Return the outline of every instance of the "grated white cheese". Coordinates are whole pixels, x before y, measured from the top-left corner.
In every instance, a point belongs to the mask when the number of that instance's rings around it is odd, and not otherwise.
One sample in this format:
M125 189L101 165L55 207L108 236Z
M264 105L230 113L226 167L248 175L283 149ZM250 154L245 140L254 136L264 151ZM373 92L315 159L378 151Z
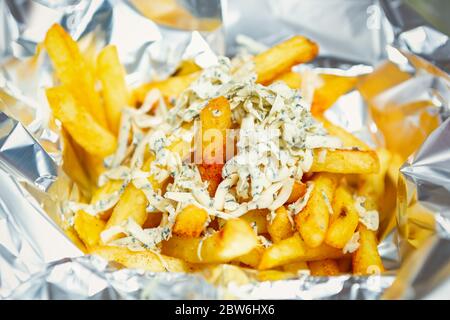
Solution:
M322 196L327 207L328 211L330 215L333 215L333 209L330 201L326 193L322 189Z
M371 210L367 211L364 205L366 198L362 196L355 196L354 199L354 204L355 208L358 213L359 217L359 221L364 225L370 230L377 231L379 226L379 214L377 210Z
M351 238L346 244L343 249L343 253L345 254L348 253L352 253L358 249L359 247L359 239L360 237L359 232L355 232L352 236Z
M308 202L312 191L314 187L314 183L312 181L308 181L307 184L307 188L305 193L303 197L299 198L297 201L292 204L288 206L289 211L293 214L295 215L302 211Z

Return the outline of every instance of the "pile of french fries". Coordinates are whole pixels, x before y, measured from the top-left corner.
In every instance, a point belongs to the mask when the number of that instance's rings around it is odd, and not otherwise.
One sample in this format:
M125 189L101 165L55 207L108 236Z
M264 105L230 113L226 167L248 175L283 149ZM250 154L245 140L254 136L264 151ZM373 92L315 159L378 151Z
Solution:
M125 232L107 233L126 224L137 228L152 229L162 228L167 225L167 215L150 206L144 189L132 183L124 184L123 180L111 178L99 184L100 177L108 170L105 160L119 149L124 109L140 108L156 91L162 98L144 113L150 116L165 103L170 109L176 100L201 74L202 70L192 62L183 62L174 75L165 80L146 83L132 90L126 86L125 71L119 60L117 50L112 44L103 48L95 58L86 55L60 25L53 25L47 34L44 45L54 68L58 86L47 89L46 93L54 118L60 121L63 145L64 169L81 191L80 203L100 208L100 204L110 201L112 195L118 196L113 205L91 212L82 206L73 209L73 222L65 226L67 233L87 253L99 255L129 268L138 268L154 271L192 272L214 264L232 264L244 267L290 275L305 272L319 276L330 276L342 273L367 274L383 272L384 268L377 248L379 237L376 228L369 228L362 216L367 212L374 220L385 193L385 177L389 170L391 155L386 149L373 150L353 135L328 121L323 114L339 97L355 87L357 78L332 75L319 75L322 84L315 89L310 111L329 133L342 141L344 149L320 148L312 150L312 164L301 180L294 183L290 196L283 204L271 212L266 208L249 210L237 218L220 216L210 217L208 211L191 203L178 212L172 224L170 237L164 239L153 248L134 250L126 246L112 245L110 239L119 240L131 236ZM318 45L303 37L295 36L253 57L253 61L258 83L264 85L282 81L293 89L301 89L305 84L301 74L291 71L293 66L313 60L318 55ZM212 128L224 131L236 125L232 121L229 102L224 96L209 100L198 116L203 130ZM212 196L222 182L222 165L203 163L197 166L203 181L207 182L209 192ZM163 196L170 177L164 181L148 174L144 179L151 190ZM166 147L184 159L191 153L190 145L177 141ZM140 169L143 173L148 172L154 163L156 154L146 150ZM289 211L288 205L303 200L302 210L293 216ZM201 142L206 149L211 141L205 139Z

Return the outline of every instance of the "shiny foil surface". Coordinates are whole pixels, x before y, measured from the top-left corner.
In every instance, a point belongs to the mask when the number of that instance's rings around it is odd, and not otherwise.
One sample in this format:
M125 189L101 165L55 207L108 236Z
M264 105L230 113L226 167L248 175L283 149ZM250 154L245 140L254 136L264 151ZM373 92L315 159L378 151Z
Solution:
M0 1L0 299L318 299L384 299L445 298L450 296L450 124L450 97L449 72L450 42L448 36L434 28L402 1L364 0L357 1L273 0L189 0L127 1L114 0L12 1ZM325 114L331 121L346 128L372 146L385 146L404 153L405 162L399 173L397 205L381 224L379 250L388 271L380 275L361 277L346 275L331 277L315 277L300 273L296 278L273 281L260 281L254 271L223 265L195 274L155 273L126 269L93 256L85 256L68 238L58 226L59 202L74 196L74 186L62 170L62 145L58 128L52 121L43 89L54 83L48 57L38 49L48 28L55 22L60 23L83 48L115 44L127 71L127 81L131 88L151 79L163 79L172 73L181 59L194 59L197 64L205 68L215 63L217 55L233 56L245 46L242 35L257 41L259 48L268 47L294 34L303 34L320 44L320 56L311 65L298 66L299 70L312 67L327 73L356 76L362 79L356 89L341 97ZM179 18L156 14L152 5L159 2L182 8ZM412 144L382 134L393 130L412 140Z

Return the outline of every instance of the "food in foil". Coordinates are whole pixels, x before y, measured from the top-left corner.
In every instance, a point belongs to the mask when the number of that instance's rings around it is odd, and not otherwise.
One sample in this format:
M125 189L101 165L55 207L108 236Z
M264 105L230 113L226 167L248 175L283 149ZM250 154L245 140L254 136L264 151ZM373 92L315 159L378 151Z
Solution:
M212 264L230 264L258 270L277 270L276 278L290 278L303 271L315 276L330 276L349 272L362 275L379 274L385 270L378 250L379 210L385 194L385 182L392 154L385 148L373 149L349 132L326 119L324 112L343 94L355 87L355 77L321 75L313 69L302 73L293 72L291 67L314 60L318 53L318 45L304 36L294 36L256 55L240 54L232 59L218 56L214 65L203 69L192 61L183 61L173 76L163 80L146 83L132 90L126 85L125 72L114 45L108 45L88 59L78 45L60 25L55 24L48 30L43 45L49 56L59 85L46 88L46 96L54 118L59 122L63 144L63 160L65 172L75 182L78 193L68 200L61 200L61 224L84 252L100 256L129 268L138 268L151 271L194 272Z
M133 22L155 42L149 52L147 43L131 43L128 51L121 43L104 45L102 40L76 31L70 19L51 25L30 61L12 62L2 72L2 97L6 107L0 115L0 125L8 130L0 138L0 164L19 181L0 176L13 192L26 200L40 225L49 222L47 213L75 245L70 247L65 238L55 250L45 241L33 247L33 257L45 254L44 258L24 263L19 269L5 259L8 274L0 296L9 296L9 288L17 287L10 298L138 297L143 298L218 298L218 293L201 278L221 288L220 298L380 298L386 288L385 298L426 297L433 288L422 283L417 271L421 268L440 269L431 258L446 249L448 231L445 172L427 158L436 153L445 158L438 142L449 138L443 122L448 115L448 75L409 52L414 52L442 66L442 58L435 58L436 43L427 43L425 56L417 45L417 36L430 27L414 29L394 37L401 39L391 47L390 35L374 50L352 56L351 48L331 49L330 42L302 27L302 22L289 21L289 1L279 4L270 24L288 22L298 30L260 41L239 33L236 37L237 48L228 43L227 51L233 58L215 55L206 42L216 41L218 18L202 21L174 20L171 14L159 14L156 6L135 0L135 5L157 23L170 27L180 24L187 29L208 31L210 35L193 31L188 44L185 38L171 41L185 47L182 57L161 40L177 39L176 32L149 24L126 3L78 3L68 15L76 20L106 23L99 13L111 9L114 13L107 20L116 24L127 17L136 16ZM9 214L15 210L8 200L0 212L10 233L35 234L35 230ZM387 56L388 60L374 69L365 65L348 66L342 61L332 68L333 59L318 59L318 41L326 56L333 52L371 64ZM61 283L65 292L53 291L54 275L94 273L98 279L90 284ZM393 31L377 5L367 6L368 22L369 31L381 23L386 34ZM45 92L32 98L25 96L15 87L23 72L34 75L22 85L28 93ZM146 279L139 285L110 293L110 286L124 286L120 279ZM30 56L27 42L17 42L10 53L16 57ZM87 255L44 265L38 274L37 260L46 263L57 257L75 257L83 253ZM245 6L231 0L228 14L237 9L245 16ZM403 258L409 258L393 281L399 265L397 243ZM30 162L23 156L17 140L27 147ZM160 297L155 289L178 285ZM403 162L426 140L424 146L402 167ZM47 286L47 296L37 294L41 285ZM151 68L142 56L143 51L149 53ZM52 67L41 63L47 54ZM35 113L30 115L25 105L31 106ZM109 269L104 260L111 262L115 269ZM15 119L25 124L33 137ZM76 13L92 12L92 17ZM141 58L131 59L131 51ZM225 29L232 20L224 19ZM419 185L432 185L433 191ZM306 0L298 8L309 5Z

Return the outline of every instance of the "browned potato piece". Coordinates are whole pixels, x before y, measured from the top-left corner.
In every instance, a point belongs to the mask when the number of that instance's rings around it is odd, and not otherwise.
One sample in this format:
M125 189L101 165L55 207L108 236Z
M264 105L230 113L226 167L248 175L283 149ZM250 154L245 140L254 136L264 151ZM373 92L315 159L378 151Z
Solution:
M354 274L365 275L370 274L379 273L384 271L384 267L380 256L377 249L378 242L375 232L367 229L363 224L359 224L357 230L359 233L359 247L352 255L352 265Z
M107 121L112 132L117 135L119 130L122 109L128 105L129 101L129 97L125 79L125 71L119 60L116 46L110 45L102 49L97 58L97 73L102 85L102 93L104 100Z
M76 142L88 152L91 154L104 157L110 155L115 151L117 142L114 136L95 121L90 113L87 112L87 106L80 104L72 95L68 88L64 87L54 87L46 90L46 94L51 108L55 117L62 122L65 128Z
M173 234L180 237L187 237L191 238L195 237L199 237L205 228L206 224L208 220L208 213L203 209L198 208L193 205L187 205L176 217L175 223L172 230Z
M331 276L338 275L340 272L338 265L338 264L335 260L331 259L323 259L325 260L312 261L308 262L308 266L310 270L312 276Z
M173 237L163 243L162 249L162 253L174 257L193 263L225 263L244 255L248 253L258 246L258 238L247 222L240 219L233 219L227 221L222 229L210 236L203 238L187 238Z
M44 42L45 47L55 69L55 71L62 84L68 88L78 103L84 107L92 116L98 124L104 128L108 128L105 112L101 104L100 98L95 89L95 78L80 51L77 44L65 30L59 24L54 24L47 32ZM86 125L82 121L80 125ZM71 131L72 137L76 138Z
M310 40L301 36L295 36L277 45L254 57L255 66L255 70L258 76L257 81L263 84L268 84L278 76L290 70L292 66L313 60L318 55L318 46Z
M359 148L361 150L366 150L370 149L368 145L352 134L346 130L332 123L322 116L317 116L316 119L319 120L330 135L338 137L342 142L344 146L348 148L355 147Z
M301 85L301 77L299 73L290 71L285 73L284 73L273 80L275 81L282 81L292 89L300 89Z
M283 265L282 269L287 272L296 273L298 273L304 271L309 271L308 263L305 261L297 261L299 262L288 263L290 264Z
M290 216L289 218L289 213L283 205L275 211L275 216L272 221L268 223L267 230L270 235L273 242L277 243L292 236L294 232L293 225Z
M260 262L265 249L262 245L259 245L256 247L248 253L244 255L237 258L236 257L236 261L238 261L244 264L253 268L257 268Z
M74 227L80 238L88 248L92 247L98 244L100 240L100 233L104 230L105 226L105 222L99 218L91 215L81 210L75 214Z
M245 214L240 217L243 220L247 222L251 226L255 225L258 234L262 234L267 233L268 229L267 228L267 218L268 210L266 209L254 209L256 210L251 210L249 211Z
M299 199L301 197L303 197L306 191L306 184L303 183L298 181L295 181L290 195L286 203L288 204L293 203Z
M92 254L98 255L109 261L114 261L128 268L133 268L151 271L154 272L163 272L167 271L174 272L191 272L194 268L187 263L181 260L175 258L162 255L159 256L150 251L132 251L126 248L121 247L103 246L98 246L89 251Z
M319 173L314 176L312 180L314 184L310 197L305 207L295 217L295 221L297 229L300 233L308 246L313 247L317 247L321 245L325 238L329 222L329 218L331 214L330 209L332 199L333 199L338 180L338 176L334 174L324 173Z
M345 185L340 185L337 189L335 193L332 205L333 209L333 213L329 227L326 235L325 242L329 245L341 249L345 247L345 246L352 237L359 223L359 216L354 206L354 201L351 193Z
M364 174L377 173L379 169L379 161L376 152L372 150L334 150L318 148L313 151L314 160L310 170L312 172L328 172L346 174ZM320 156L322 151L326 156ZM319 159L323 158L322 161Z
M291 237L271 246L265 250L261 259L258 269L269 269L295 262L304 261L313 261L327 259L334 259L344 257L343 251L323 244L315 248L308 247L305 242L301 238L298 232Z

